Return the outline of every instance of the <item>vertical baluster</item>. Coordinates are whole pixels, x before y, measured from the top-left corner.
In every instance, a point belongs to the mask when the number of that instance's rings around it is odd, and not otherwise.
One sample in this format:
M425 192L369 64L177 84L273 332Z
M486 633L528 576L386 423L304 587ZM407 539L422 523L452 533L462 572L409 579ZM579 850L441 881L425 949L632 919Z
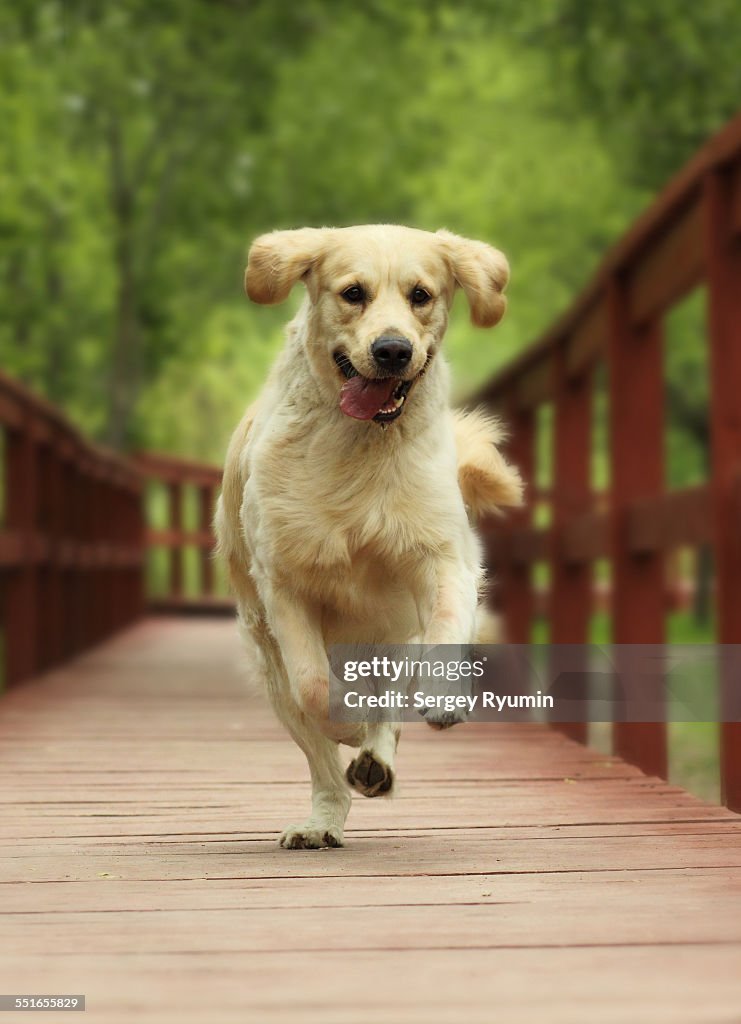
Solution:
M23 563L8 574L5 614L6 680L10 686L32 675L37 669L38 604L37 600L38 574L35 558L38 489L38 450L33 434L33 413L27 409L21 428L8 430L6 437L6 463L7 477L6 516L7 528L20 536L23 546Z
M123 569L117 562L116 557L121 544L122 524L122 491L119 471L116 467L112 482L112 515L110 527L109 548L112 561L110 569L111 586L114 597L112 609L112 615L111 630L120 629L124 621L124 612L122 586L122 577Z
M741 401L738 394L741 383L741 238L732 232L732 182L724 171L712 171L705 182L704 201L704 235L707 268L711 395L710 419L712 466L711 490L713 507L718 630L717 639L720 644L738 644L741 637L741 443ZM720 724L721 798L734 811L741 812L741 723L730 721ZM724 657L721 680L721 708L726 710L732 705L731 688L741 685Z
M103 541L106 557L102 574L106 602L105 635L109 636L115 629L117 596L116 591L116 577L115 570L108 560L112 549L112 539L115 534L115 518L116 514L115 497L115 472L110 464L106 464L105 495L105 503L106 513L103 525L104 530Z
M585 645L588 641L591 608L592 568L590 563L569 563L563 555L563 531L578 515L587 512L590 502L590 465L591 445L592 373L584 370L577 378L569 376L566 363L566 347L563 343L557 350L555 362L555 398L553 452L553 513L551 543L551 589L549 607L552 644ZM581 742L586 742L588 731L585 720L557 725L560 731ZM583 661L583 672L589 670L585 659L570 659L572 663ZM588 695L583 691L580 698L585 699Z
M80 640L83 624L75 599L75 584L80 572L79 558L81 554L76 533L83 525L79 522L75 530L74 525L79 515L78 494L81 482L70 477L75 453L66 448L56 452L55 476L53 489L54 527L57 546L68 548L73 540L75 552L73 562L66 561L62 565L57 558L55 585L57 593L57 641L60 661L82 647Z
M183 590L183 495L182 482L178 481L168 484L169 506L169 528L172 538L172 542L170 550L170 597L177 599L182 598Z
M60 663L67 653L65 639L63 580L70 570L62 564L63 547L68 538L65 526L65 496L62 491L64 467L61 451L61 437L54 428L48 448L48 458L43 487L46 492L46 507L47 515L45 527L49 544L49 560L46 567L47 587L45 600L47 604L44 640L47 652L45 659L46 664L53 665Z
M200 549L201 573L201 593L205 596L213 596L214 586L213 545L213 531L214 489L212 485L204 485L199 488L199 528L202 534L208 534L211 540L208 546L202 545Z
M52 438L44 428L37 450L37 503L35 527L42 553L37 564L36 595L37 604L36 617L36 643L35 658L37 671L46 670L52 663L50 641L52 633L51 624L54 609L51 598L51 585L52 565L56 552L52 533L50 501L52 489L52 450L54 429L52 426Z
M93 487L94 459L87 453L80 453L66 466L64 489L66 498L67 520L67 531L74 535L79 546L81 560L69 574L66 585L70 609L69 615L75 619L74 642L79 649L85 649L94 643L94 623L92 617L92 589L96 571L94 548L94 494ZM76 481L75 491L71 490ZM77 471L72 469L76 463Z
M137 618L144 614L146 599L146 533L147 529L146 514L146 485L142 482L135 482L132 476L130 496L130 529L128 541L133 553L135 552L139 560L132 568L132 618Z
M529 644L535 607L532 565L530 561L515 563L506 549L507 537L504 538L504 567L499 584L502 588L505 619L505 640L514 644ZM528 488L532 487L535 465L535 419L533 410L514 409L507 418L510 437L508 448L508 456L519 469ZM524 508L512 511L509 517L510 527L508 531L530 526L532 522L532 508L529 500Z
M613 601L613 641L617 644L663 643L665 632L665 611L663 557L660 553L634 555L629 548L628 517L630 504L637 499L655 496L663 490L664 444L664 403L662 330L660 323L655 321L638 330L630 321L629 298L624 284L615 278L608 289L609 325L608 350L611 470L610 546L612 559ZM617 722L614 727L615 752L648 773L665 777L667 773L667 731L665 722Z

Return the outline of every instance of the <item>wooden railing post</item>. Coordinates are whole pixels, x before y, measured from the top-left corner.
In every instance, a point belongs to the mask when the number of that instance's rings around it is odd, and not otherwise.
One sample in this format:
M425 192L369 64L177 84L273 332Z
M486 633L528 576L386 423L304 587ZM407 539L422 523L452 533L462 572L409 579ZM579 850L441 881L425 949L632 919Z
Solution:
M104 580L102 567L97 567L88 577L86 588L86 599L89 611L89 625L88 636L91 643L97 642L102 636L104 631L104 598L101 591ZM91 479L91 532L90 537L93 542L100 542L103 532L103 526L105 514L104 501L104 485L99 471Z
M210 484L199 487L199 530L205 534L211 534L214 509L214 489ZM201 572L201 594L211 596L214 590L214 580L213 547L201 546L200 550Z
M124 543L133 550L139 550L143 556L146 544L145 533L144 491L129 487L126 496L126 504L127 512L125 520ZM126 597L128 620L134 620L144 612L144 569L143 561L139 564L129 564L127 571Z
M612 594L613 642L617 644L664 643L665 617L663 559L660 552L634 554L629 545L629 505L635 500L660 495L664 485L664 402L662 329L656 319L639 330L631 323L628 292L620 280L615 278L610 282L608 294L609 328L608 355L611 471L610 547L612 563ZM665 722L616 722L614 728L615 752L647 773L667 777L667 732Z
M565 557L563 545L563 531L577 516L588 511L590 499L592 383L592 373L588 368L578 376L570 376L567 371L566 348L562 343L556 353L554 377L555 408L554 413L552 526L551 537L551 585L549 605L552 644L587 645L591 610L592 567L588 561L572 562ZM557 724L556 728L575 740L586 743L588 732L587 719L578 722ZM585 657L584 672L588 669Z
M23 423L21 429L8 431L6 439L6 527L19 536L23 547L23 561L8 574L5 605L6 682L9 686L32 675L37 667L38 604L37 600L38 570L35 563L36 553L38 506L38 446L34 437L33 410L25 410Z
M511 552L505 552L504 568L498 585L502 588L504 609L505 641L512 644L526 644L530 642L535 606L535 598L532 575L532 564L528 561L519 562L512 559ZM509 432L508 457L518 467L524 480L530 484L534 477L535 461L536 424L533 410L513 408L507 417L507 427ZM528 505L511 513L510 522L513 528L530 526L532 519L532 507Z
M170 554L170 595L179 599L183 592L183 549L182 545L183 525L183 491L181 482L170 482L168 486L168 493L169 507L168 524L173 537L173 541Z
M741 639L741 509L739 481L741 470L741 235L733 233L731 180L723 170L713 170L706 177L704 192L704 238L707 271L711 393L710 419L712 467L711 493L714 523L714 540L718 625L717 639L720 644L740 643ZM721 722L720 748L722 798L733 811L741 812L741 722ZM730 687L741 685L725 665L722 675L721 708L729 705Z
M60 441L57 431L53 429L44 451L43 472L40 482L40 494L43 498L44 516L43 528L48 546L48 561L42 573L43 585L39 610L42 627L40 638L40 667L52 666L63 660L65 652L64 605L62 583L64 575L70 571L62 565L63 545L66 537L62 488L63 484L63 465L60 450Z
M61 625L64 656L69 657L75 652L75 635L79 611L79 583L77 570L69 563L63 566L61 577L61 590L62 604ZM71 536L71 524L75 511L72 507L73 484L73 453L68 450L61 467L59 522L60 536L67 539ZM85 502L86 513L89 514L88 510L89 502Z

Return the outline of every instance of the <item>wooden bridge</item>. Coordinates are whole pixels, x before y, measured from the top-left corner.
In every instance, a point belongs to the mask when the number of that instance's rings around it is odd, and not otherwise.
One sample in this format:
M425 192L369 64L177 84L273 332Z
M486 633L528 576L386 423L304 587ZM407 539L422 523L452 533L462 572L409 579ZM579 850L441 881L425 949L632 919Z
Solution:
M258 697L242 685L236 636L213 564L210 521L219 470L158 456L123 459L89 445L52 409L2 376L0 402L5 479L0 547L2 658L6 692L0 703L0 799L4 805L0 858L0 989L7 993L85 993L94 1020L333 1021L731 1021L741 1019L741 818L741 725L723 723L720 768L724 806L706 804L666 781L666 725L617 723L612 755L590 751L585 726L475 725L435 735L423 726L406 727L398 768L402 788L395 801L354 801L345 850L288 853L275 846L277 833L308 801L305 765ZM479 398L504 413L512 428L512 454L530 480L535 468L537 410L548 402L554 410L554 471L548 526L537 525L530 509L485 531L510 640L529 642L535 607L534 566L550 565L549 619L552 642L584 643L591 609L591 566L600 557L612 562L613 638L619 642L662 642L666 609L663 561L672 547L711 543L715 553L718 637L721 643L741 643L741 119L710 142L609 255L589 287L547 336L488 385ZM667 494L662 477L662 319L672 305L700 282L707 286L711 395L712 476L703 487ZM595 367L610 371L610 493L597 500L590 489L591 403ZM721 702L739 680L721 679Z

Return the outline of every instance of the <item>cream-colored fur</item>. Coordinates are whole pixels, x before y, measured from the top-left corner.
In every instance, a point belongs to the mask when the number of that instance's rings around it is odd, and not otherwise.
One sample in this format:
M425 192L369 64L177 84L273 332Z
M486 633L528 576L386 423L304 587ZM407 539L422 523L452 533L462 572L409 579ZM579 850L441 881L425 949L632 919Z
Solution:
M389 724L347 727L329 719L327 648L334 643L471 643L483 621L478 607L483 575L479 543L469 519L520 500L521 481L495 448L500 436L496 422L479 412L455 415L448 406L448 371L440 351L454 291L463 287L476 324L489 327L502 318L508 267L502 254L481 242L394 226L279 231L259 238L251 248L245 281L247 293L256 302L281 302L300 278L307 287L306 299L287 331L287 342L257 403L248 410L230 442L216 521L220 549L227 562L238 605L240 629L253 654L277 713L307 757L313 783L313 811L307 822L285 829L280 844L293 849L341 845L350 799L348 783L370 797L391 791L398 728ZM408 340L412 351L402 379L412 383L400 416L389 424L353 419L339 408L344 377L333 356L340 352L369 381L380 376L370 348L376 338L389 332ZM345 774L339 757L339 741L362 747ZM351 304L343 295L350 286L363 286L364 302ZM421 287L430 300L411 301Z

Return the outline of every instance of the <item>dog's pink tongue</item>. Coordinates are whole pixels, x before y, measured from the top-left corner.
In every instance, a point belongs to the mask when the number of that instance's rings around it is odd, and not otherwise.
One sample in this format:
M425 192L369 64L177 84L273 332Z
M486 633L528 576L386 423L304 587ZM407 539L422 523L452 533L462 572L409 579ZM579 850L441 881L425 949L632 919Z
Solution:
M345 382L342 387L340 395L340 407L345 414L359 420L371 420L389 400L399 382L394 378L387 378L380 380L370 380L361 376L355 376Z

